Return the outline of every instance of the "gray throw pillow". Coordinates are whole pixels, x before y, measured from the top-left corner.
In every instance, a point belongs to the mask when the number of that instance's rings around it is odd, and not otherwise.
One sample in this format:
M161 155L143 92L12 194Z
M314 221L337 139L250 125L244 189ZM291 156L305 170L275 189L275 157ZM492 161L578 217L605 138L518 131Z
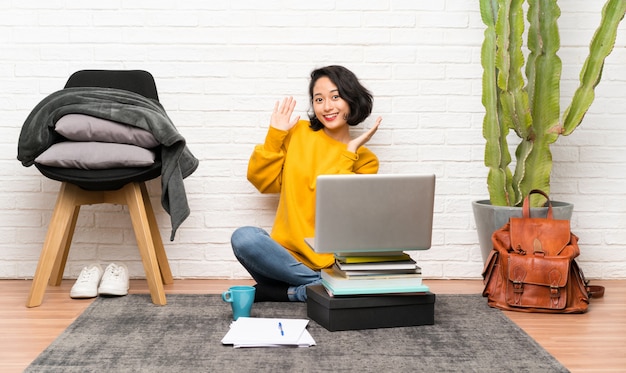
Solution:
M148 167L155 163L155 154L150 150L137 146L125 144L94 142L78 142L66 141L54 144L35 159L35 162L47 166L90 170L91 169L101 169L135 167Z
M70 140L75 141L90 141L118 143L135 145L146 148L152 148L160 144L149 131L112 121L82 114L67 114L62 117L55 123L55 131Z

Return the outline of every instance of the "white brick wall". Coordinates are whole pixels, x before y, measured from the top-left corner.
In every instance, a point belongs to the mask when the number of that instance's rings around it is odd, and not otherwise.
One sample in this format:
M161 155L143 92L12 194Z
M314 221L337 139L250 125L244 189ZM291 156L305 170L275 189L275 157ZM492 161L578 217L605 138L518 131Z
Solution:
M0 278L27 278L33 275L59 185L16 161L16 145L21 125L32 108L48 94L61 88L72 71L89 68L146 69L155 75L162 102L202 165L186 182L192 213L171 243L169 219L160 206L158 180L148 184L175 277L240 278L248 276L232 255L229 240L231 232L240 225L271 226L277 197L261 195L245 180L246 163L253 146L263 140L273 103L287 94L298 98L297 111L304 116L307 108L307 76L314 67L340 63L352 69L375 94L375 115L382 115L385 121L370 145L382 161L381 173L434 173L438 176L433 249L415 254L428 278L478 278L482 268L470 201L487 197L483 159L480 52L483 30L476 0L416 1L412 0L292 1L170 1L160 0L123 2L38 0L29 2L0 1L0 188ZM626 77L623 67L626 61L626 22L621 25L615 50L608 60L596 100L578 131L554 146L553 198L575 203L573 230L581 237L581 264L589 278L626 278L626 149ZM82 208L65 276L74 278L85 263L121 261L128 263L133 277L144 276L126 208L102 205ZM562 0L561 32L563 67L563 107L568 104L590 38L599 20L601 1Z

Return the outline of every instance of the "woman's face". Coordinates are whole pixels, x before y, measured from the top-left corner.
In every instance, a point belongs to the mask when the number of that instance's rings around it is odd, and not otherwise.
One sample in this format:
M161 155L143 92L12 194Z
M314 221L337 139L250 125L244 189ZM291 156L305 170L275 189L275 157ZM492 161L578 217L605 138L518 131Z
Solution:
M323 76L316 81L313 88L312 104L314 113L317 119L323 124L326 129L331 131L343 128L347 128L347 123L346 118L348 118L350 111L348 103L341 98L337 87L328 77Z

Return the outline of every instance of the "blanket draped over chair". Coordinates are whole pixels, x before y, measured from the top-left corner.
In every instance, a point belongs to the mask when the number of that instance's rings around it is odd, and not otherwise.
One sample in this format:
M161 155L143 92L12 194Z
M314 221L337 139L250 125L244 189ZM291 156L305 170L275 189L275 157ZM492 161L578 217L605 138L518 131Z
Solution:
M173 240L177 229L190 214L183 179L190 175L197 169L199 162L187 147L185 139L178 131L160 103L133 92L110 88L78 87L59 90L46 97L31 111L22 128L18 143L18 160L26 167L32 166L36 157L62 138L55 130L56 122L66 114L82 114L109 120L140 128L149 131L161 145L161 157L162 161L161 180L162 189L161 202L164 209L170 215L172 227L170 240Z

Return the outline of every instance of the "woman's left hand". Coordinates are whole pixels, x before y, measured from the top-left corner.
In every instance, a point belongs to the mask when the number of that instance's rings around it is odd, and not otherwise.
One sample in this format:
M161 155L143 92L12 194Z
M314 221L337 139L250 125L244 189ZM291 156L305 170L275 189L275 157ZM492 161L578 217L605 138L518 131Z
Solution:
M382 120L382 117L378 117L374 125L368 131L353 139L348 143L347 148L348 151L356 152L359 148L367 143L377 131L380 124Z

